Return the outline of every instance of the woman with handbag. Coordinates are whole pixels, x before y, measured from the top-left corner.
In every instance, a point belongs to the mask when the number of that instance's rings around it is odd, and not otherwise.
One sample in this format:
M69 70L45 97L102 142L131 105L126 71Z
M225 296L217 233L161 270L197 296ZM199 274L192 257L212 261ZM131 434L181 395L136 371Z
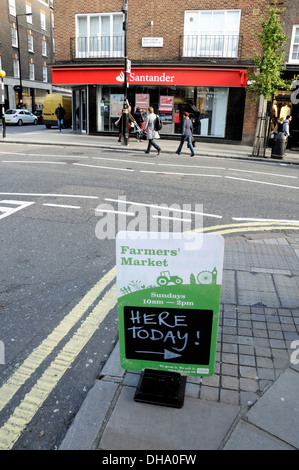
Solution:
M151 146L153 146L157 151L157 155L159 155L161 151L161 149L159 145L155 142L154 143L154 139L159 139L160 137L159 132L155 130L155 124L157 117L152 107L148 107L148 114L142 131L147 133L148 146L146 151L145 152L146 154L150 153Z
M193 127L191 119L189 117L189 113L184 111L183 116L182 134L179 146L176 152L176 154L180 155L183 145L185 141L188 141L188 148L189 148L191 152L190 156L193 157L194 155L194 150L192 142L192 139Z

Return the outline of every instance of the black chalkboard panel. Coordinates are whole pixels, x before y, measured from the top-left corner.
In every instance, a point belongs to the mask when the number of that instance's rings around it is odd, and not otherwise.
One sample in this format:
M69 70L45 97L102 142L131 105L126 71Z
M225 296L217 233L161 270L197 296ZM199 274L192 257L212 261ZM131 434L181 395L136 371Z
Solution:
M136 307L124 306L124 313L125 339L125 354L127 359L153 361L183 364L192 364L208 365L210 359L211 337L212 332L213 310L163 308L149 307Z

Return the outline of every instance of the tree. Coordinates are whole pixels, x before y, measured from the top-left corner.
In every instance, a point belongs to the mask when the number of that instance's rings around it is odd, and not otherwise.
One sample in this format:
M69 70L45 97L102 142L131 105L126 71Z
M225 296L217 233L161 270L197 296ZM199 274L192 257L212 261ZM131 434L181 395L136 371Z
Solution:
M255 52L254 56L251 58L254 62L256 68L248 71L248 82L247 91L255 95L253 101L260 100L259 114L258 119L257 128L253 150L253 155L259 156L262 150L264 157L268 139L273 97L279 89L290 89L290 85L281 77L285 68L284 63L285 51L283 47L288 38L284 31L280 15L285 10L278 7L277 0L275 0L274 6L268 6L266 19L261 22L261 32L256 33L260 43L261 48L261 52Z

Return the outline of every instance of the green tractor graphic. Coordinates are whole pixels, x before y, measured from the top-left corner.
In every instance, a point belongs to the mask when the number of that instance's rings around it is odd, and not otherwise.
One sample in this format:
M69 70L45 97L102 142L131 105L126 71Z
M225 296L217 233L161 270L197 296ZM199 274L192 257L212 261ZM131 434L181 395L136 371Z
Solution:
M183 279L177 276L171 276L169 272L170 271L163 271L157 279L157 281L158 285L163 286L165 286L170 283L174 283L174 284L178 285L183 283Z

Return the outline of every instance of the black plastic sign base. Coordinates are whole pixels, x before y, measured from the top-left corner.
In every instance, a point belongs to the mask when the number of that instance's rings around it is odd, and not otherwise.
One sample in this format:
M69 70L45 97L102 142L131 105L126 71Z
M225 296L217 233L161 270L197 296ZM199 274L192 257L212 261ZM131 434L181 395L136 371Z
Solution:
M164 371L145 369L140 378L134 398L135 401L177 408L181 408L184 403L184 398L186 382L186 377L176 373Z

